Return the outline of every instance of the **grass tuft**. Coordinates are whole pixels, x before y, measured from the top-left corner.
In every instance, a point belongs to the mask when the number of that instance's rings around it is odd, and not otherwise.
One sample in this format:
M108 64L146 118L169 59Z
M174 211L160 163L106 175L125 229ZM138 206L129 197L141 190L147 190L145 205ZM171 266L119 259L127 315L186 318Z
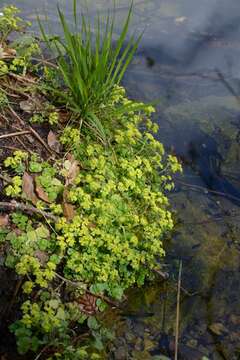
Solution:
M80 15L80 25L77 10L77 1L73 0L73 12L74 32L70 27L62 10L58 6L58 14L63 32L63 38L54 37L50 41L45 30L40 21L39 22L40 27L43 37L51 50L54 46L58 54L58 69L68 91L61 93L62 100L67 103L69 108L74 112L87 124L91 126L103 140L106 136L102 122L99 116L99 109L102 105L106 105L114 87L120 83L136 51L142 36L142 33L136 38L132 35L127 42L127 38L133 7L133 2L131 4L120 34L114 46L113 36L115 23L115 10L107 15L102 24L99 14L95 20L95 26L91 25L90 20L86 15Z

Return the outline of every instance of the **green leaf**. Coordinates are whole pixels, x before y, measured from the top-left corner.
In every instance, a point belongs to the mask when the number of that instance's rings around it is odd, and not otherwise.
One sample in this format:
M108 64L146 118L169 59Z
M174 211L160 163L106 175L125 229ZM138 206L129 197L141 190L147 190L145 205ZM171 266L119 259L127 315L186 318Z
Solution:
M50 235L49 230L43 225L42 225L38 227L35 231L38 238L48 238Z
M48 302L49 307L54 308L52 309L57 309L59 306L60 305L59 300L53 299Z
M100 325L96 319L95 317L91 316L90 316L87 321L87 323L88 327L92 330L96 330L99 329Z

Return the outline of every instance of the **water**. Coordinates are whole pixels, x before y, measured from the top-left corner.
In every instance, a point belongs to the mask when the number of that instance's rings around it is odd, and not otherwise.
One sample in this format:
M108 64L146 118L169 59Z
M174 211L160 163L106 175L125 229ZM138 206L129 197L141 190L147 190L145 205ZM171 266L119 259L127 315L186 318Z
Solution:
M176 213L177 225L173 239L166 245L168 249L167 267L172 279L167 283L157 282L142 289L130 291L124 313L115 311L108 314L109 327L114 325L119 340L109 348L110 359L160 359L161 353L173 359L173 338L176 314L176 282L179 260L183 260L183 288L181 294L181 313L179 346L181 359L201 359L203 355L215 360L225 359L234 360L240 358L240 302L239 298L240 284L239 196L240 190L240 144L240 60L240 4L238 0L137 0L135 4L132 28L138 31L145 28L143 39L138 53L125 78L125 84L131 97L146 100L158 100L159 104L156 119L160 126L159 137L168 149L177 154L184 164L184 175L176 178L177 190L170 197ZM6 0L4 4L13 3L23 9L25 15L36 27L35 14L47 14L55 31L59 29L56 14L56 1L34 0ZM88 1L89 13L93 17L97 10L104 14L111 2L107 0ZM118 27L126 14L129 1L117 1ZM62 2L67 14L71 16L70 0L67 5ZM204 190L207 186L211 191L226 194L222 196ZM82 12L85 8L81 2Z

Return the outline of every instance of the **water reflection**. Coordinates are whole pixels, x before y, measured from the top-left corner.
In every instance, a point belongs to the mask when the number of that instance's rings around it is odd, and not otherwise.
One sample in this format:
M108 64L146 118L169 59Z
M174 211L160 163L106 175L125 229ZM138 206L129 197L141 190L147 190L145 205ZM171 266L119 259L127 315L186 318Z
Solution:
M240 123L239 119L240 71L240 2L236 0L140 0L135 2L133 28L139 30L146 28L141 47L124 80L130 96L150 101L157 99L159 103L156 119L160 125L159 139L183 160L185 169L184 176L176 180L177 190L171 197L172 203L177 211L177 225L175 237L168 244L168 255L169 272L173 278L176 272L179 258L183 259L183 286L181 308L181 321L180 358L192 360L201 359L203 355L215 360L220 359L239 359L240 328L239 226L240 170L239 166L240 154ZM118 336L117 342L108 350L112 359L159 359L160 353L172 359L176 300L176 282L172 278L168 284L157 283L142 290L131 291L125 315L113 312L112 317L108 314L109 326L114 323ZM56 16L56 0L4 0L6 4L12 3L24 9L25 16L34 21L36 11L41 14L47 13L51 21L54 31L58 32L58 22ZM106 13L111 3L109 0L90 0L88 4L90 16L94 16L97 12ZM118 14L117 19L119 27L125 15L129 0L116 1ZM71 12L70 2L60 1L70 18ZM219 196L203 189L207 187L216 192L226 193L231 196ZM81 9L85 12L84 1L80 1Z

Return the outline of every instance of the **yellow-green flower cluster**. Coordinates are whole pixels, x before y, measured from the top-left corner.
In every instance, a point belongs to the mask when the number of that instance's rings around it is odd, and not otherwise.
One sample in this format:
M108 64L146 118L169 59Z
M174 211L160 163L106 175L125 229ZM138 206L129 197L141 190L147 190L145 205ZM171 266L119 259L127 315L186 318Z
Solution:
M2 60L0 60L0 76L3 76L7 74L9 70L8 67L8 65Z
M12 179L12 184L7 186L5 189L6 196L17 197L21 194L22 190L22 178L19 176L14 176Z
M22 287L24 296L30 298L22 305L22 317L14 326L13 330L17 337L20 351L25 352L52 341L56 344L62 344L62 336L69 345L69 323L75 324L70 315L69 307L75 307L75 299L86 290L120 300L125 290L134 285L142 285L146 279L151 279L154 267L161 266L160 260L164 255L163 241L173 225L167 194L174 186L171 174L182 169L174 155L166 155L162 144L152 136L159 128L148 118L154 110L151 106L145 106L126 99L122 88L115 87L112 97L112 106L126 105L131 110L116 112L108 146L89 136L80 136L79 128L66 127L61 136L61 143L71 150L73 160L57 161L53 164L43 162L36 156L32 156L27 164L28 155L22 152L15 152L13 156L5 160L5 165L22 174L25 165L29 172L34 174L35 182L45 193L37 204L37 208L49 213L57 219L55 223L49 221L49 228L39 224L40 220L36 218L32 221L17 212L13 218L13 222L20 231L20 235L13 232L7 236L11 248L7 261L8 265L15 269L16 273L26 279ZM15 177L10 189L6 189L10 195L21 194L21 177ZM37 301L31 301L31 295L37 291ZM71 181L66 181L71 171L75 173ZM61 280L65 284L63 292L58 290L61 286ZM66 299L71 299L68 305L62 303Z
M28 153L24 151L18 150L13 153L13 156L9 157L7 157L4 161L4 165L5 167L9 167L14 170L18 173L20 174L24 172L25 168L24 162L28 159Z
M23 21L20 17L16 16L20 13L20 11L17 7L13 6L6 6L1 10L0 23L0 38L2 45L7 39L7 38L11 32L15 31L19 31L25 27L30 25L30 23L28 22Z

